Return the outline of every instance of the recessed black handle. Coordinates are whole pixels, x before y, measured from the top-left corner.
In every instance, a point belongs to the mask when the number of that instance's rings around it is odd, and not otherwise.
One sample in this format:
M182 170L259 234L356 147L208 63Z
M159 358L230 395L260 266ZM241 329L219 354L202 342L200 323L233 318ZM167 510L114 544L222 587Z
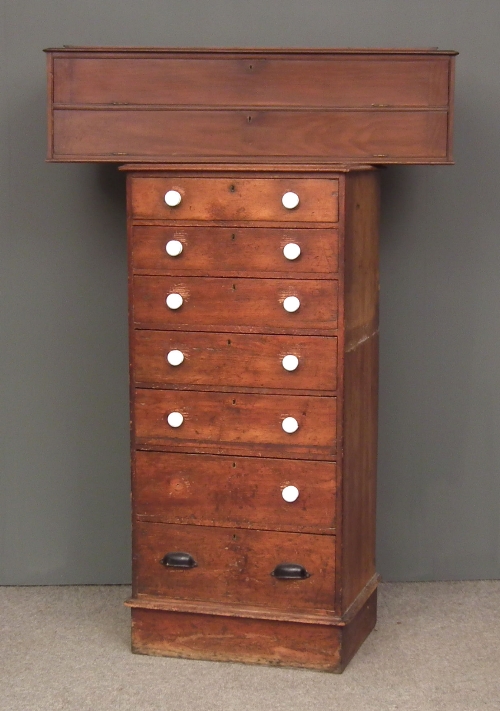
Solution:
M184 569L188 569L193 568L197 566L197 564L193 557L189 554L184 552L169 552L162 558L161 563L166 567L170 567Z
M286 580L295 580L308 578L310 575L304 567L298 564L292 563L283 563L278 565L277 565L271 575L279 579Z

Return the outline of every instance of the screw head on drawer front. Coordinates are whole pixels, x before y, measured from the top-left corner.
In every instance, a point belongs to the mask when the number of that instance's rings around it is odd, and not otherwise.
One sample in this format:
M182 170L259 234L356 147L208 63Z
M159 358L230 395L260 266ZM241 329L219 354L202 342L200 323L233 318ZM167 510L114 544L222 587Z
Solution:
M169 190L165 195L164 199L166 204L171 207L175 207L181 203L182 199L180 192L173 190Z
M183 424L183 419L184 421L183 415L179 412L172 412L167 416L167 421L170 426L174 428L178 428L179 427Z
M167 296L166 301L166 305L172 310L177 310L182 306L183 302L183 298L180 294L176 293L172 293Z
M179 350L170 350L167 355L167 360L170 365L174 366L178 366L183 363L184 359L184 354Z
M282 365L284 369L290 372L296 370L299 364L299 359L294 355L286 355L282 360Z
M296 419L292 417L286 417L282 422L282 429L287 433L293 433L297 431L299 427L299 425Z
M183 250L183 246L181 242L177 240L169 240L166 245L166 251L169 256L174 257L179 256Z
M300 305L300 300L295 296L289 296L284 299L283 303L283 307L287 312L291 313L295 312L299 309Z
M299 197L296 193L292 192L286 192L282 198L282 202L283 206L287 209L293 209L297 207L300 201Z
M295 243L287 243L283 249L283 253L286 259L290 261L296 260L300 256L301 252L300 246Z
M290 503L294 502L298 499L299 495L299 491L297 487L292 485L290 485L285 487L282 491L282 497L286 502Z

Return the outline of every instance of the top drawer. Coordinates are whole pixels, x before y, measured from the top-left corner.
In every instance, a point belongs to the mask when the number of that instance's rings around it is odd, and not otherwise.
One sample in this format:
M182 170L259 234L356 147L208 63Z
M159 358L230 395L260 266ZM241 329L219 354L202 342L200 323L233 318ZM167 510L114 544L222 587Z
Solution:
M132 218L140 219L202 221L266 221L287 223L308 222L337 222L339 210L338 201L338 179L295 179L291 178L269 179L158 177L147 177L131 176L130 187ZM180 204L171 207L166 204L165 197L168 191L177 191L181 197ZM294 207L284 207L283 196L287 193L293 193L298 196L298 204Z

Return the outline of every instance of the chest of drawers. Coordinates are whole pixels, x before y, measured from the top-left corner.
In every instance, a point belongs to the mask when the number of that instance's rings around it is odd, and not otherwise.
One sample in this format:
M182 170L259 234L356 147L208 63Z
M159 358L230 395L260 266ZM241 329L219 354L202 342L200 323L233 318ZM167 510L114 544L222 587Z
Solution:
M375 511L377 423L379 166L392 163L451 164L454 53L431 50L221 50L109 48L48 49L48 159L52 161L118 162L127 173L133 543L132 648L137 653L294 666L341 672L375 625L378 576L375 569Z
M181 171L129 168L128 177L134 532L133 646L138 652L307 666L340 671L375 623L377 577L374 566L378 272L377 249L379 203L377 171L367 168L317 173L219 171L211 178L208 165L202 177Z

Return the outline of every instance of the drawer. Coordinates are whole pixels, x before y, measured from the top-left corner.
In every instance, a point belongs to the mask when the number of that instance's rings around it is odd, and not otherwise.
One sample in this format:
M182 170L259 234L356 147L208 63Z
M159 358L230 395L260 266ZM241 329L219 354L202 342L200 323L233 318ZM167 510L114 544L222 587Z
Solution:
M301 333L328 332L337 328L338 312L338 282L333 280L293 280L279 279L171 277L135 276L133 280L133 319L136 327L154 329L208 331L246 331L252 333L269 333L292 332ZM289 296L297 297L301 305L294 313L286 312L284 301ZM179 294L183 301L181 308L172 309L167 306L166 299L171 294Z
M336 464L332 462L279 460L273 459L136 451L133 481L134 515L158 522L199 525L329 533L334 532L336 476ZM299 491L296 501L284 501L298 493L285 488L294 487Z
M268 179L219 178L150 177L131 176L131 203L132 217L138 219L178 220L241 221L310 222L338 222L338 179L310 179L290 178ZM283 195L288 192L296 192L300 201L297 207L288 210L282 203ZM164 200L167 191L177 191L181 196L181 203L174 207L169 207Z
M137 386L191 388L208 387L225 389L244 388L289 389L296 391L335 391L337 384L337 337L241 334L199 333L188 332L136 330L132 332L133 379ZM286 370L282 360L288 355L294 356L299 360L295 370ZM171 365L167 359L175 356L184 360L178 365ZM289 368L296 364L285 361L285 365Z
M153 57L149 50L134 50L134 56L117 55L105 50L88 54L88 47L85 56L58 52L53 62L54 102L66 105L102 105L171 106L180 105L213 107L214 103L229 107L267 106L364 108L379 105L406 107L446 106L448 102L449 57L423 51L421 55L372 52L299 53L289 49L279 56L275 51L236 50L230 55L226 50L206 52L199 50L194 54L188 50L159 50Z
M192 451L210 453L309 459L331 459L336 451L336 398L280 395L232 394L208 392L136 389L135 394L135 429L136 445L140 447L160 447L173 451ZM284 432L282 425L283 419L292 417L298 422L298 429L292 433ZM172 412L182 413L183 421L180 426L173 427L168 424L167 419Z
M136 523L134 541L134 595L166 596L170 598L261 605L273 609L332 609L334 601L335 538L331 536L238 529L150 523ZM272 575L277 566L284 563L295 564L303 567L310 576L303 579L279 579ZM194 568L180 568L167 566L162 563L168 553L187 553L196 564Z
M238 274L281 275L300 276L305 274L330 275L338 272L338 229L299 229L235 227L231 228L207 226L202 227L144 226L135 225L132 229L131 252L132 270L141 273L190 274L198 276ZM301 254L294 259L286 259L283 250L289 244L298 245ZM179 248L173 242L182 244L182 252L174 256L168 255L166 245Z

